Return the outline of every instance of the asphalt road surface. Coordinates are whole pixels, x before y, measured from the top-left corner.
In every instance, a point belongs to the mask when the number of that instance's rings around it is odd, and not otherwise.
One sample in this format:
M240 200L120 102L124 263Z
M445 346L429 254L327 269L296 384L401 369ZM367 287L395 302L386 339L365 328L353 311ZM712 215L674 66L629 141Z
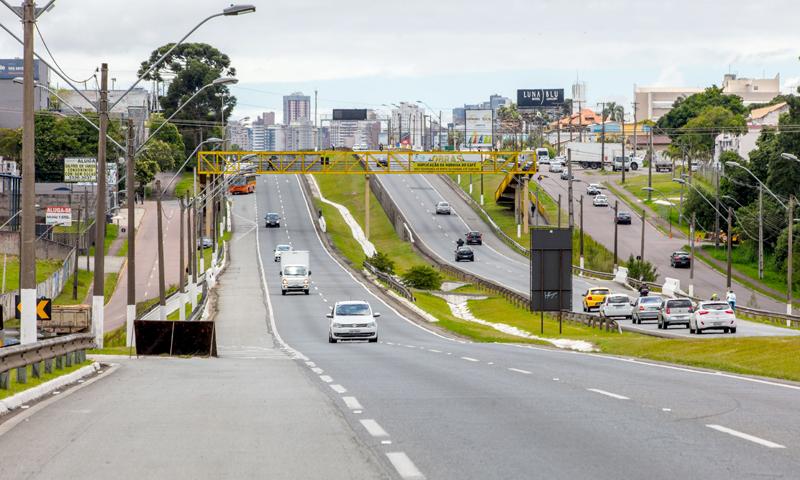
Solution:
M592 207L592 197L585 194L588 183L602 184L608 178L595 172L574 168L572 173L579 182L573 183L575 218L577 224L579 217L579 197L584 196L584 230L596 240L613 252L614 241L614 203L619 199L619 210L629 212L633 213L631 225L620 225L618 235L618 254L621 261L626 259L631 255L638 256L641 251L641 211L632 212L630 207L617 197L611 190L606 189L602 192L608 197L609 207ZM687 292L690 282L688 269L670 267L669 256L673 251L682 250L689 243L688 239L676 235L671 239L647 221L645 232L645 259L657 266L661 281L665 276L680 280L681 289ZM726 290L726 277L699 260L695 265L693 282L695 295L704 298L710 298L712 292L722 296ZM755 292L749 288L735 282L732 287L737 294L739 304L777 312L785 312L786 308L785 303ZM541 181L541 186L552 196L556 198L561 193L565 211L567 207L567 181L560 180L559 174L550 174L543 170L542 174L548 176ZM621 174L617 173L612 177L616 179Z
M273 177L259 178L256 211L253 197L236 198L236 213L256 220L267 211L279 211L283 219L281 229L259 229L259 244L276 331L318 380L318 386L335 400L356 436L386 458L392 458L405 478L467 479L544 478L749 478L755 475L793 476L800 465L796 440L800 419L795 412L800 388L715 373L639 362L628 359L499 344L476 344L444 338L402 317L364 287L328 254L313 228L311 214L295 178ZM379 313L380 343L327 343L327 312L336 300L367 299ZM280 296L278 269L272 258L273 247L281 242L311 251L312 295Z

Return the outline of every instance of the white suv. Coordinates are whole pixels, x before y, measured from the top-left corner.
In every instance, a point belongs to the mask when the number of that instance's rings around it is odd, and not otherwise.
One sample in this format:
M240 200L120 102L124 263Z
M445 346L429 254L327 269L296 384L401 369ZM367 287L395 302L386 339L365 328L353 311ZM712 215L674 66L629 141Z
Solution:
M289 245L284 244L280 244L275 247L274 254L274 259L275 263L280 261L282 252L292 251L292 247Z
M380 317L380 313L373 313L369 304L364 301L342 301L335 304L326 317L330 319L329 338L329 343L336 343L340 340L352 340L365 339L372 343L378 342L378 337L377 324L375 318Z

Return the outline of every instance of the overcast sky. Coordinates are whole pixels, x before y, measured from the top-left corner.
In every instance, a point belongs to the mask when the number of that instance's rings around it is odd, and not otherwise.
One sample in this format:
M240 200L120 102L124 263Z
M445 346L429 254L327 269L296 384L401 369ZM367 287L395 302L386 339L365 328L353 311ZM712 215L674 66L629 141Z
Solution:
M210 43L230 56L241 83L232 89L240 101L234 117L252 116L261 111L281 109L281 95L299 90L311 95L318 89L320 114L333 108L382 108L380 104L420 100L449 114L451 107L487 100L490 94L498 93L515 99L517 88L566 88L568 97L570 85L578 78L586 82L590 107L603 100L624 101L629 108L634 85L706 86L719 83L728 71L744 76L781 75L783 89L791 91L800 83L800 0L684 0L656 2L637 0L570 1L546 0L408 0L391 2L378 0L248 0L259 8L253 15L215 18L195 33L189 40ZM107 62L118 87L130 85L140 62L156 47L181 37L199 20L226 7L230 2L205 0L57 0L55 9L40 16L39 26L54 56L71 77L87 78L102 61ZM0 32L2 57L21 57L21 47L4 32ZM0 6L0 22L19 33L21 23L6 9ZM37 37L37 52L46 55Z

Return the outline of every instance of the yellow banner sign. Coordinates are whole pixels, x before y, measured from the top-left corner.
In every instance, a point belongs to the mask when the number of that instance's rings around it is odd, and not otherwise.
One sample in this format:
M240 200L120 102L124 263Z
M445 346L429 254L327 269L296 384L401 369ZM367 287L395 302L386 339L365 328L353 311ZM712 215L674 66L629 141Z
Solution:
M480 173L482 169L482 162L458 161L431 161L423 162L415 161L411 163L411 171L418 173Z

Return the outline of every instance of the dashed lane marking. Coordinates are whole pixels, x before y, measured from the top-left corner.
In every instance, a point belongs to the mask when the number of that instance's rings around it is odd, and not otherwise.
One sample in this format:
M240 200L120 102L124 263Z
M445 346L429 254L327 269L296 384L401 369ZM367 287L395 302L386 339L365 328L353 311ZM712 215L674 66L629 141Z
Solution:
M589 388L586 390L603 395L620 400L629 400L629 397L628 397L610 392L599 389L591 388Z
M352 410L359 410L363 409L362 405L360 403L357 399L356 397L350 396L343 396L342 399L347 407Z
M768 448L781 449L786 448L784 445L778 444L765 439L722 426L713 424L706 424L707 427L718 431L724 433L764 446Z
M474 358L468 357L463 357L462 355L461 359L472 362L479 362L479 360Z
M514 368L508 368L508 370L519 373L528 375L529 374L533 373L531 372L526 370Z
M387 457L398 473L404 480L425 480L425 476L421 473L407 455L403 452L387 452Z
M334 390L337 393L342 394L347 392L346 388L338 384L329 384L330 388Z
M332 377L331 377L328 375L320 375L320 377L319 377L323 382L330 383L333 381Z
M361 419L360 422L371 436L376 437L387 437L389 436L387 432L373 419Z

